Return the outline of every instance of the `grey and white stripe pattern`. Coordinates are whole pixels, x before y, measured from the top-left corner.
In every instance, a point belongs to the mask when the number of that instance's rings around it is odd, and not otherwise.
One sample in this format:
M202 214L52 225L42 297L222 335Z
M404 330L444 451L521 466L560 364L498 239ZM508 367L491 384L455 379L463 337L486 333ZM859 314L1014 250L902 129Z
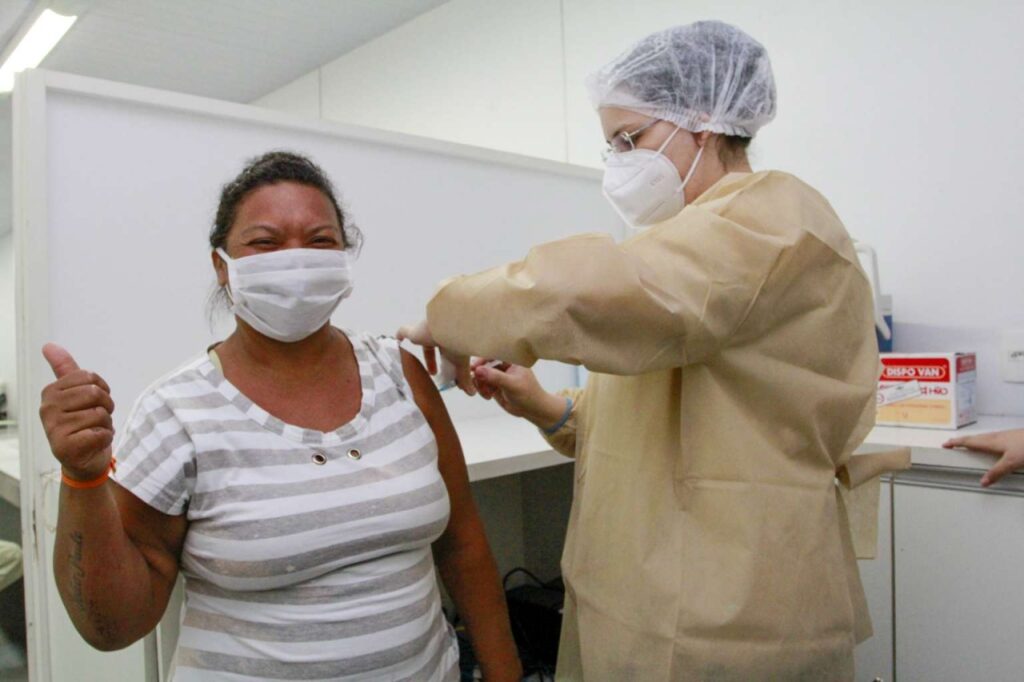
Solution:
M245 680L458 680L458 652L453 635L442 614L430 544L445 530L449 514L447 490L437 468L437 444L404 379L397 342L350 334L361 372L362 404L358 416L334 432L324 433L289 425L262 410L228 382L208 356L201 357L153 385L137 402L118 447L117 483L166 514L187 514L189 525L181 560L187 596L174 674L175 682Z

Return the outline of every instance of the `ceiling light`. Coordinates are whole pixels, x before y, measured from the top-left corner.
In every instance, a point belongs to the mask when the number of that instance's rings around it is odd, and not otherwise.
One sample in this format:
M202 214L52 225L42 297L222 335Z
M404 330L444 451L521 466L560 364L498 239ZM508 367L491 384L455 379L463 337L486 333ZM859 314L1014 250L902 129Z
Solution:
M39 16L10 53L0 68L0 92L10 92L13 88L15 74L25 69L37 67L70 28L78 16L63 16L46 8Z

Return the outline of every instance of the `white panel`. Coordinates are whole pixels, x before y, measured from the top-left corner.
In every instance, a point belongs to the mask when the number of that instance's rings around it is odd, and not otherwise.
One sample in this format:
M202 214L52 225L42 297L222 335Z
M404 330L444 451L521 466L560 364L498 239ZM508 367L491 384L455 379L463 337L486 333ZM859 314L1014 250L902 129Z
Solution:
M857 682L872 682L878 678L886 682L893 682L893 612L892 605L893 589L891 489L891 483L886 481L881 484L877 554L875 559L858 561L861 578L867 598L874 633L872 637L855 648L855 673Z
M345 327L392 334L402 323L421 317L437 282L453 274L471 272L522 256L534 244L590 229L616 230L616 219L599 194L597 181L455 159L376 144L168 112L157 115L149 108L61 94L51 95L50 187L61 200L50 203L51 266L62 273L51 281L52 338L68 345L82 362L107 375L122 419L134 399L146 385L222 335L211 333L206 321L205 301L214 280L205 237L215 211L219 187L239 171L244 160L269 149L288 148L312 155L331 175L350 215L366 234L366 245L356 267L356 293L340 307L334 321ZM498 408L491 403L452 395L448 397L457 417L493 414ZM553 388L572 384L575 376L568 369L548 368L543 374ZM146 347L145 372L122 359L123 348ZM97 158L114 168L133 168L136 172L98 172ZM121 347L115 353L103 329L116 331ZM96 254L86 262L78 257L81 253Z
M9 418L17 418L17 409L15 307L14 249L11 227L13 218L12 197L11 96L0 96L0 382L6 382Z
M252 102L251 105L277 110L285 113L309 117L320 117L320 103L319 70L316 70Z
M323 114L326 118L558 160L566 160L559 3L548 0L509 2L502 0L452 0L323 67Z
M37 348L49 339L66 345L83 366L103 374L113 388L118 428L143 387L225 334L209 328L204 305L214 279L206 237L221 185L236 174L245 160L270 148L289 148L312 155L336 182L348 212L366 233L366 246L356 268L356 294L339 309L334 322L345 327L390 334L402 323L419 318L439 279L522 257L532 245L583 230L617 232L618 220L602 199L597 176L561 165L412 140L404 147L384 141L371 131L330 132L326 126L307 126L257 108L236 106L84 80L55 77L66 89L50 89L45 96L24 100L30 121L45 121L46 172L22 171L19 182L35 200L24 202L14 231L20 260L34 264L21 273L23 311L40 310L19 330L26 348ZM72 630L54 589L49 567L52 533L45 532L39 570L50 623L42 637L49 643L55 680L135 679L144 658L141 644L121 654L93 654ZM25 481L55 467L37 422L23 434ZM21 404L32 412L47 371L37 351L22 353L24 389ZM448 404L456 420L497 411L492 403L451 396ZM55 485L25 505L41 514L43 529L55 521ZM551 389L574 383L573 368L550 364L539 372ZM37 162L42 142L33 142L19 158ZM42 84L44 74L27 74L24 83ZM521 541L506 548L521 557ZM107 96L85 94L91 87L104 91ZM115 92L139 98L121 100Z
M984 680L988 682L1018 682L1024 669L1024 651L1020 641L1024 626L1024 601L1020 596L1020 570L1024 563L1024 497L895 485L896 609L897 679L936 682L959 682L963 680Z
M179 636L185 596L183 579L180 574L169 600L165 616L157 628L156 635L159 657L159 682L172 682L170 675Z
M737 24L765 44L772 59L779 92L778 116L753 143L753 163L756 168L776 168L795 173L823 192L854 236L877 246L884 290L894 296L897 350L979 350L979 407L984 413L1024 415L1024 387L1001 385L998 376L998 330L1024 325L1024 309L1020 297L1020 254L1024 249L1024 233L1019 226L1024 207L1024 193L1019 192L1019 160L1024 154L1024 131L1016 118L1024 106L1024 89L1015 86L1020 55L1019 26L1024 25L1024 4L985 0L969 3L937 3L925 1L848 3L793 0L766 3L743 0L648 0L626 3L615 0L564 0L569 161L598 166L601 134L582 85L584 77L649 32L711 17Z
M0 232L0 381L6 384L9 418L17 418L17 368L15 324L15 286L13 240L11 232L4 233Z
M13 219L12 196L12 172L13 164L11 138L12 140L11 95L0 95L0 235L10 232Z

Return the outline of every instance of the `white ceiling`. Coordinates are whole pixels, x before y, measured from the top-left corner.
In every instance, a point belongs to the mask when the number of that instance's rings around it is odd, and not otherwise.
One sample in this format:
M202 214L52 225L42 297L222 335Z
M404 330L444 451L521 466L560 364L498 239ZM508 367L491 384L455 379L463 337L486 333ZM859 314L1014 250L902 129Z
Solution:
M0 0L0 53L13 37L15 33L21 24L27 17L32 5L32 0Z
M42 65L44 68L241 102L250 102L429 10L442 4L446 0L56 0L47 3L59 11L61 3L82 6L79 19ZM5 46L35 3L31 0L0 0L0 46Z

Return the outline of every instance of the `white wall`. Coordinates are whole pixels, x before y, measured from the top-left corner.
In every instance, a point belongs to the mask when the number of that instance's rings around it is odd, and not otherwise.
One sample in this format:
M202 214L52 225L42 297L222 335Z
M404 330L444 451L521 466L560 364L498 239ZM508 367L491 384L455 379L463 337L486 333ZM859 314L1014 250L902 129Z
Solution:
M564 161L566 145L560 6L551 0L452 0L320 68L322 113L325 118ZM304 103L303 112L316 115L307 93L281 89L254 103L293 110L297 103L290 95Z
M1024 94L1017 66L1024 57L1017 31L1024 22L1024 4L985 0L951 3L905 0L899 3L781 0L768 4L752 0L637 0L530 0L518 3L472 0L453 0L318 70L323 117L597 166L602 138L582 84L584 76L650 31L699 19L719 18L741 26L764 43L772 56L780 97L779 115L752 146L755 168L780 168L801 176L826 194L854 236L878 247L883 289L895 297L897 350L977 350L979 354L979 408L988 414L1024 414L1024 386L1001 383L997 372L1000 330L1024 327L1024 299L1021 294L1024 194L1018 190L1024 133L1015 116L1024 109ZM303 102L316 83L307 77ZM274 94L263 102L275 106Z
M894 295L898 351L975 350L979 351L979 408L986 413L1024 414L1024 386L1003 384L998 377L998 330L1024 326L1024 260L1024 232L1020 228L1024 205L1018 160L1024 156L1024 132L1018 118L1024 109L1024 90L1017 66L1024 58L1018 30L1024 23L1024 4L986 1L950 3L908 0L897 3L784 0L764 4L753 0L648 0L630 4L607 0L565 0L566 62L570 162L597 163L597 129L581 84L588 70L611 59L633 39L669 25L714 17L739 25L759 39L771 54L779 93L779 114L754 144L754 167L785 169L815 185L829 199L854 236L878 247L883 289Z

